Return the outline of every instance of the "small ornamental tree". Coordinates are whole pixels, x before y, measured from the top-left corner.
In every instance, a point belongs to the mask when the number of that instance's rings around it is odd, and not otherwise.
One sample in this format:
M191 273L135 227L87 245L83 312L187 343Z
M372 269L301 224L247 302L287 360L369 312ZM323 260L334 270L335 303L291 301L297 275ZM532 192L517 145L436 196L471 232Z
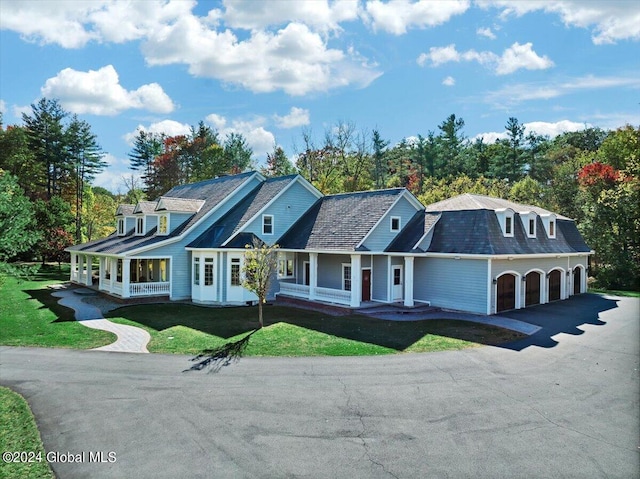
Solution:
M262 307L268 293L272 278L275 273L277 265L277 251L279 247L277 244L270 246L257 239L253 239L252 245L246 245L245 259L243 269L243 275L242 286L258 296L259 327L263 328L263 311Z

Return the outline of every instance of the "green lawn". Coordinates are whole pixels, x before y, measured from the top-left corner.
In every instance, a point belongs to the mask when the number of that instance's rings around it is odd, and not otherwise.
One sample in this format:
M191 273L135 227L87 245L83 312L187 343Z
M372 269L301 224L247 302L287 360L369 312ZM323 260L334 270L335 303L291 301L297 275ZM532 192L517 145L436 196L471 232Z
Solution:
M246 356L320 356L371 355L388 354L402 351L413 352L424 352L466 348L482 344L497 344L519 339L525 336L511 331L480 324L461 321L439 320L398 322L379 320L358 315L335 317L321 313L278 306L265 306L265 327L253 335L245 352ZM239 339L257 327L257 307L221 308L208 308L186 304L164 304L131 306L114 310L108 315L113 321L145 328L153 336L148 348L151 352L194 354L206 349L212 349Z
M14 462L6 463L3 459L0 463L0 478L15 478L28 479L55 478L46 459L46 454L34 418L26 401L18 394L5 387L0 387L0 446L0 451L4 453L9 452L25 452L30 455L22 458L22 462ZM25 463L24 459L33 461Z
M589 288L588 292L592 293L601 294L605 294L624 297L631 297L640 298L640 291L634 291L612 290L608 290L596 288Z
M0 345L27 346L87 349L102 346L115 341L116 337L111 333L90 329L76 322L71 309L59 305L56 298L52 297L48 286L68 280L69 276L68 265L59 270L57 266L43 266L35 277L27 281L22 281L9 277L2 288L0 296Z

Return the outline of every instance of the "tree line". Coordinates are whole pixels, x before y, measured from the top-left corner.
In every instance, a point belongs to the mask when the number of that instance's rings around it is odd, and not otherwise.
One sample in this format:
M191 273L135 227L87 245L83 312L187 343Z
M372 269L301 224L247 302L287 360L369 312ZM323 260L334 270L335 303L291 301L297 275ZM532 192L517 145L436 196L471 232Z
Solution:
M464 134L464 120L452 113L431 131L405 138L393 146L378 129L368 131L348 122L338 122L318 136L308 129L302 131L290 160L281 146L275 145L260 170L268 177L299 173L325 194L405 186L425 205L467 192L501 197L521 203L539 206L575 219L588 244L595 250L591 272L602 287L638 288L640 275L638 240L640 236L639 189L638 177L640 142L640 129L629 125L610 131L591 127L550 138L530 131L514 117L506 119L504 138L489 143L481 138L469 139ZM125 193L119 196L91 184L95 176L105 168L104 155L88 123L64 111L56 100L41 99L23 119L23 125L0 128L0 170L4 171L2 183L13 182L29 201L21 207L23 216L33 216L30 239L43 238L24 249L23 255L53 258L55 252L71 243L99 238L113 232L113 212L119 202L134 203L142 199L155 199L175 186L258 168L253 152L243 135L233 133L223 137L202 121L186 135L172 136L138 131L129 154L130 169L137 174L124 179ZM9 248L3 257L7 260L19 253ZM0 204L0 224L4 219L7 205Z

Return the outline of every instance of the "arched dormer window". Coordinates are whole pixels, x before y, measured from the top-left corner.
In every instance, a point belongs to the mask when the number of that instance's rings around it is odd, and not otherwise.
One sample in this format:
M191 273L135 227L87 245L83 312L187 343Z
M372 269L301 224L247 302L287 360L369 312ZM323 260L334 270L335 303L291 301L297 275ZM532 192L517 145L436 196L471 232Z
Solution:
M505 237L514 237L514 211L509 208L494 210L501 228L502 232Z

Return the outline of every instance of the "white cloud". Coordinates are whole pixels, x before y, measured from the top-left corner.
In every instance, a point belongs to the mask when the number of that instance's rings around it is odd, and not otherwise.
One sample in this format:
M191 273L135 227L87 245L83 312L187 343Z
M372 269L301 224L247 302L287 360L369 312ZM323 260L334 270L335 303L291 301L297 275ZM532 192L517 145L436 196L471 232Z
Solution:
M526 123L522 124L525 128L525 136L529 133L533 132L539 135L547 136L553 138L563 133L583 130L592 126L592 124L575 122L568 120L563 120L556 122L545 122L539 121ZM481 137L485 143L495 143L495 141L508 138L508 134L506 130L502 132L491 132L481 133L472 138L473 141Z
M511 15L521 16L531 12L541 10L559 15L565 25L591 29L592 33L592 40L594 44L605 44L614 43L621 40L640 40L640 3L626 0L609 0L605 2L586 2L582 0L558 0L543 2L532 0L477 0L476 3L482 7L496 7L503 10L501 15L504 19Z
M517 42L504 51L502 55L498 60L496 71L497 75L502 75L512 73L520 68L531 70L545 70L555 65L546 55L541 57L534 52L532 48L532 43L528 43L521 45Z
M620 88L640 89L640 77L596 77L592 75L587 76L574 78L559 82L511 84L501 89L489 92L482 98L484 102L491 103L500 108L508 108L516 104L526 101L551 99L582 91L596 91L601 89Z
M281 0L261 1L226 0L224 11L215 10L216 17L223 19L225 24L233 28L240 28L254 30L264 29L270 26L279 26L294 22L303 23L318 31L331 31L340 30L339 23L358 19L358 0L343 0L330 3L326 0L302 1Z
M455 79L451 76L447 76L447 77L443 79L442 84L446 86L454 86L455 84Z
M0 5L1 28L19 32L25 40L47 44L54 43L66 48L80 48L92 41L111 41L119 43L142 38L150 31L154 30L158 23L168 23L191 11L196 1L178 1L148 0L141 2L115 2L107 0L41 1L25 0L3 0Z
M129 169L130 163L129 159L118 158L110 154L106 154L102 159L107 162L107 167L100 173L96 176L93 182L93 186L99 186L105 188L113 193L124 192L126 188L123 181L123 176L133 175L139 177L135 172Z
M240 41L229 29L221 33L209 29L195 16L186 16L171 25L165 25L149 36L142 48L148 63L152 65L187 64L192 75L218 79L224 82L240 85L254 92L262 93L282 90L291 95L304 95L308 93L352 85L365 87L380 75L371 65L367 65L356 52L328 48L324 39L317 33L313 32L304 24L292 23L274 33L265 31L252 31L250 38Z
M241 134L246 140L248 145L252 148L254 155L260 157L265 155L272 150L275 143L275 136L263 127L264 119L260 117L250 121L244 120L233 120L229 121L224 117L215 113L207 116L204 120L215 128L223 139L232 133Z
M496 35L492 32L491 28L487 27L488 28L478 28L476 31L477 35L485 37L491 39L496 39Z
M293 128L310 124L310 119L309 110L295 107L291 107L290 113L284 116L274 115L274 118L278 127L285 129Z
M67 68L59 72L55 77L49 78L41 89L42 96L57 98L64 107L74 113L88 113L98 115L115 115L127 109L143 109L157 113L168 113L174 110L173 103L160 86L156 83L144 85L135 90L128 91L120 85L118 73L111 64L94 71L82 72Z
M188 124L180 123L173 120L161 120L163 121L153 123L148 126L139 125L134 131L126 134L123 137L126 142L129 146L133 146L135 138L138 135L139 131L143 131L160 135L173 136L188 135L191 131L191 126Z
M492 52L486 51L478 52L472 49L464 52L458 52L454 44L443 47L431 47L428 53L421 53L417 59L417 63L421 66L425 66L428 62L433 68L449 62L474 61L492 68L496 74L501 75L512 73L521 68L530 70L545 69L552 67L555 64L546 56L541 57L533 51L531 42L521 45L516 42L499 56Z
M401 35L406 33L409 28L425 28L440 25L448 21L454 16L464 13L470 6L469 0L443 0L435 2L426 0L420 0L416 2L410 2L406 0L391 0L385 4L379 0L372 0L365 3L365 19L376 31L381 30L396 35Z

